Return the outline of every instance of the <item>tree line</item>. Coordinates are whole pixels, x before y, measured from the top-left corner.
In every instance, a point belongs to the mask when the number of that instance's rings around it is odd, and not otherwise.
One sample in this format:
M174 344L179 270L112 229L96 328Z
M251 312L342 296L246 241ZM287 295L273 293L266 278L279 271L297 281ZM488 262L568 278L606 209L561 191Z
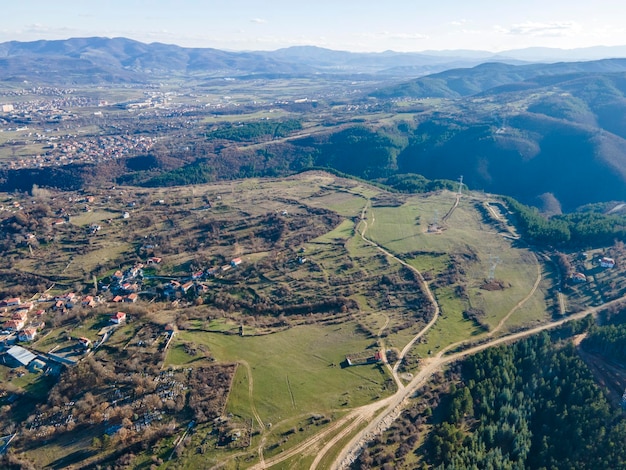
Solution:
M434 468L438 470L473 469L578 469L623 468L626 461L626 420L619 409L612 408L571 342L563 343L560 338L574 333L571 329L553 334L543 333L512 345L488 349L452 366L444 375L435 376L432 381L386 433L372 442L364 451L352 468L365 469ZM598 328L588 336L590 344L608 339L611 348L617 348L625 330ZM574 326L576 331L589 326L589 321L585 320Z
M525 239L529 241L541 245L574 248L605 245L610 244L617 239L621 240L626 239L626 217L618 215L612 215L590 212L579 212L548 217L541 214L536 208L525 205L510 197L504 197L507 204L516 217L518 227Z
M626 449L623 445L626 435L626 421L610 405L571 343L565 346L552 343L548 334L542 334L512 346L487 350L466 360L462 368L463 381L459 386L450 388L449 398L442 411L443 421L435 426L430 439L428 458L438 469L479 468L516 469L567 468L622 468L626 459Z

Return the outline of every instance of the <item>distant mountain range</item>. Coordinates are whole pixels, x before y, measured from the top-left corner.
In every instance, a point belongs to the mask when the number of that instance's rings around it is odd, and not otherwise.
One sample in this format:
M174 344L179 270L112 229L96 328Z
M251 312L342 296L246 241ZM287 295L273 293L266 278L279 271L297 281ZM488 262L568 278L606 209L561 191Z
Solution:
M455 68L470 67L486 62L500 62L511 64L565 60L588 60L606 58L626 57L626 47L601 47L569 50L536 48L508 51L495 54L485 51L454 50L450 51L427 51L419 53L402 53L390 51L379 53L357 53L331 50L312 46L300 46L270 51L233 52L207 48L188 48L158 43L147 44L124 38L111 38L93 37L62 40L23 42L10 41L0 44L0 80L30 80L43 83L133 83L149 82L169 77L212 77L245 76L253 74L270 74L303 76L322 73L345 74L372 74L382 77L415 77Z
M550 81L561 82L585 75L626 72L626 59L605 59L596 61L576 62L563 62L548 64L515 65L491 62L482 64L472 68L458 68L418 78L401 84L384 87L377 90L372 95L381 98L408 97L417 98L445 98L452 99L471 96L506 86L508 91L519 90L540 85L548 85Z

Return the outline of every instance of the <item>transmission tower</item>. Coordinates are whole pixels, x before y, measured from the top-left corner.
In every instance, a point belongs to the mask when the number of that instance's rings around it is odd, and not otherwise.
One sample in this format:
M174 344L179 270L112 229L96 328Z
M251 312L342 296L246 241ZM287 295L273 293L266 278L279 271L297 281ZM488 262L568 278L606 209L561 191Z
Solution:
M435 210L432 221L428 228L429 233L430 232L437 232L438 230L439 216L439 211L440 210L436 209Z
M490 263L490 268L488 277L488 281L490 281L494 280L495 276L495 272L496 268L500 261L500 256L490 255L489 261Z

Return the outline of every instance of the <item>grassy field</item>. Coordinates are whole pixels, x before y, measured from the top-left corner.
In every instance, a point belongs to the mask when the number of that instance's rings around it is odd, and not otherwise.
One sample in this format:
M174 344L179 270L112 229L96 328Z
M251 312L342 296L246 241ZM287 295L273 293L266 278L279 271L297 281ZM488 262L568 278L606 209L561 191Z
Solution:
M491 329L495 327L511 310L531 292L541 270L539 263L535 256L526 249L513 246L511 241L500 234L492 225L487 223L476 209L474 195L462 198L459 205L446 222L442 224L442 219L455 202L452 193L445 191L436 195L412 197L401 207L383 207L370 209L367 237L403 257L413 266L436 279L449 269L451 264L457 269L460 264L463 273L459 282L465 290L467 297L465 301L448 289L433 288L444 313L436 326L426 337L426 342L419 345L416 350L421 354L439 349L470 336L478 334L479 330L473 322L463 318L463 311L472 308L482 310L484 314L481 321ZM516 311L505 328L517 327L547 318L546 312L547 308L545 290L539 290ZM491 274L506 287L500 290L486 290L481 288ZM437 233L430 233L427 226L436 222L444 228ZM449 258L452 252L457 255L454 259Z
M114 218L118 218L122 215L120 213L116 213L104 210L99 211L87 212L71 217L70 222L75 225L81 226L85 226L91 224Z
M176 465L184 469L224 463L223 469L245 468L258 461L257 448L263 444L266 459L295 445L355 407L378 400L393 393L396 388L386 368L379 365L344 367L346 355L378 350L381 345L401 350L428 322L426 299L415 274L401 264L400 259L423 273L442 311L434 327L415 345L404 372L414 372L419 365L415 358L432 356L455 342L478 339L507 319L502 332L545 321L554 296L555 272L520 243L513 243L500 222L489 219L480 208L490 197L471 193L464 195L455 211L443 221L457 197L451 192L417 195L390 194L360 182L344 180L322 172L310 172L279 180L256 179L153 190L122 188L98 193L89 213L79 206L70 207L71 223L49 229L50 237L32 250L20 245L13 254L13 268L24 273L45 274L57 284L51 294L92 289L93 274L102 279L151 255L141 246L158 239L154 254L164 259L147 274L159 276L144 283L140 302L134 306L145 314L120 327L94 356L95 360L114 360L118 357L150 357L158 370L195 368L216 363L238 363L223 416L243 430L248 448L217 448L217 434L210 423L200 424ZM202 280L205 293L195 298L182 296L175 302L156 298L156 293L172 276L187 280L195 269L223 265L236 256L243 258L242 266ZM50 329L34 345L43 352L55 347L72 348L75 341L67 337L85 336L95 341L105 308L97 308L102 315L86 313L80 320ZM164 358L137 348L138 340L158 334L167 322L179 328ZM593 273L603 284L589 283L602 295L601 287L612 282L620 287L617 271ZM165 459L171 455L177 435L161 440L155 455ZM284 462L279 468L301 467L312 462L312 457ZM95 235L88 234L84 226L113 218ZM362 239L359 230L366 229L365 236L395 256L390 256ZM118 218L131 202L137 202L128 221ZM501 285L497 290L484 288L490 275ZM136 463L148 469L150 462L141 456ZM478 321L468 318L469 310L480 312ZM25 389L33 385L17 382L12 386ZM441 228L435 232L428 229L434 222ZM180 416L182 427L192 418ZM363 212L367 224L358 222ZM245 336L238 334L243 323Z
M458 298L450 288L437 289L436 297L441 309L441 316L435 325L426 336L426 342L420 344L416 346L416 351L421 356L426 358L429 354L429 350L433 354L451 344L476 335L483 331L471 321L464 318L463 313L465 306L462 300Z
M355 225L353 221L349 220L345 220L333 230L311 241L310 243L331 243L339 241L345 241L354 236L354 231Z
M341 368L347 354L363 351L372 346L372 341L356 331L356 324L350 322L339 325L325 326L316 325L301 326L271 335L248 337L188 331L180 333L175 341L187 341L208 346L216 360L226 362L247 361L252 371L254 404L264 422L276 423L304 413L327 413L332 410L353 407L369 402L393 392L388 387L389 377L385 369L378 366L365 366ZM243 418L251 418L250 401L247 396L248 385L238 372L235 388L228 404L229 411ZM172 356L170 351L167 362L173 363ZM171 351L177 351L174 343Z

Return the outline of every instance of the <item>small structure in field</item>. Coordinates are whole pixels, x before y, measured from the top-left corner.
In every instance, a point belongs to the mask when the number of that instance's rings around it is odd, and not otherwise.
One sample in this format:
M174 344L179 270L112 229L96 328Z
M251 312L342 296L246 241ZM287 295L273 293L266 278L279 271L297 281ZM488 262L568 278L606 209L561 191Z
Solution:
M361 365L372 364L377 363L382 361L382 355L381 351L377 350L375 352L367 351L359 353L346 355L346 362L348 366Z

